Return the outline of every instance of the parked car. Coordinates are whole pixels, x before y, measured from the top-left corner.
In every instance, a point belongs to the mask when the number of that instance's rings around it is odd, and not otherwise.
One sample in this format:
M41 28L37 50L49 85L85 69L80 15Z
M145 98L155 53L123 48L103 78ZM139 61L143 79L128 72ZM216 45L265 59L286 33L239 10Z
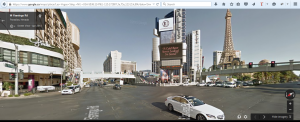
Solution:
M121 91L121 85L119 84L115 84L113 87L113 89L120 89Z
M67 94L75 94L75 92L73 88L74 87L67 87L63 89L61 93L62 95Z
M103 85L107 85L106 81L105 83L104 81Z
M248 83L247 82L243 82L243 86L248 86Z
M205 85L208 86L215 86L215 83L209 82Z
M221 82L216 82L216 86L219 87L223 87L223 83Z
M189 86L189 82L185 82L181 85L184 86Z
M85 85L86 89L87 88L91 86L88 84Z
M297 85L300 85L300 82L298 82Z
M48 92L48 90L55 90L55 87L53 86L37 86L37 91L44 91Z
M226 82L225 89L226 87L231 88L235 88L236 86L236 84L232 82L228 82L227 84Z
M240 87L243 86L243 82L241 81L237 81L235 82L236 86L236 87Z
M206 84L202 82L203 83L197 83L196 86L205 86Z
M248 81L250 82L247 82L249 86L254 85L252 81Z
M192 96L183 96L179 95L177 96L173 96L167 97L166 101L165 99L165 104L168 108L169 111L176 111L180 113L184 113L183 108L184 107L189 107L190 109L190 117L199 120L224 120L225 118L224 112L221 110L215 107L205 103L197 98Z

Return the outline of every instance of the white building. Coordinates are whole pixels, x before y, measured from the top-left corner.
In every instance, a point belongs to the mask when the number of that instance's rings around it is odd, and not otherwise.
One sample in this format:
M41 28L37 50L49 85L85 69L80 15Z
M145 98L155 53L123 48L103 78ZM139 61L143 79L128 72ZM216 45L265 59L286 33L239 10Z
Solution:
M214 51L213 54L213 65L215 65L215 66L219 64L221 57L223 51Z
M117 51L117 50L113 51L112 51L108 54L106 59L103 64L103 68L104 72L111 72L115 73L117 72L121 72L121 61L122 53Z
M241 58L241 51L240 50L236 50L236 58Z
M202 66L202 58L200 44L200 30L195 30L188 34L186 39L187 47L186 55L187 57L187 71L191 79L191 81L194 81L195 83L196 77L196 72L199 71L201 72ZM192 70L194 71L191 71Z

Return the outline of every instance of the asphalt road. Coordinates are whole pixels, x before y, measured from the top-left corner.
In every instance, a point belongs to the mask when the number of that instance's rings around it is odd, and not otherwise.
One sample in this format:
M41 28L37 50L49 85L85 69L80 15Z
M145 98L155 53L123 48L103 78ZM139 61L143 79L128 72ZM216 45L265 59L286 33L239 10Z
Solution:
M173 95L185 94L194 96L202 100L206 103L221 109L225 114L225 120L239 120L236 116L241 115L240 120L250 120L250 113L287 113L286 104L287 100L284 95L285 91L292 88L296 93L296 97L294 99L294 115L300 114L300 105L298 104L300 100L300 85L296 85L295 83L287 83L285 84L274 84L243 88L204 87L188 86L165 87L142 85L124 85L121 90L114 90L111 85L103 88L94 86L89 88L83 88L81 92L73 95L62 95L58 92L40 93L34 96L19 98L0 98L0 120L179 120L181 115L180 113L174 112L169 112L164 104L166 97ZM294 120L300 120L300 116L294 116ZM244 118L245 114L248 118Z

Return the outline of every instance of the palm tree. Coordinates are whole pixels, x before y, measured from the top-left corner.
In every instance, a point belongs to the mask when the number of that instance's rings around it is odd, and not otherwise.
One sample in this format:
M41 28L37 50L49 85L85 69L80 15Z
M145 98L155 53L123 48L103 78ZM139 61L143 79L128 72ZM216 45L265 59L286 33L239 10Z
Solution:
M253 77L261 81L262 79L262 75L263 77L262 72L255 72L253 75Z
M205 72L206 70L205 66L202 70L202 72Z

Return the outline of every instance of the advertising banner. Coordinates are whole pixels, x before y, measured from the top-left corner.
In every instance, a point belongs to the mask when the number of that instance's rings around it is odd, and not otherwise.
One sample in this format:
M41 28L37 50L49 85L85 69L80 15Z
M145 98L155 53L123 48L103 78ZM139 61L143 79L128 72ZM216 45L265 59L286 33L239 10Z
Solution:
M164 31L173 30L173 18L167 18L165 19L160 19L159 22L159 32Z
M34 75L28 75L28 80L29 78L28 83L28 91L29 91L33 90L31 89L34 88Z
M161 68L160 72L161 80L163 81L167 80L166 81L168 80L168 75L165 70L162 70Z
M172 43L168 44L162 44L159 46L160 54L160 58L161 60L166 59L181 59L182 57L182 43Z

